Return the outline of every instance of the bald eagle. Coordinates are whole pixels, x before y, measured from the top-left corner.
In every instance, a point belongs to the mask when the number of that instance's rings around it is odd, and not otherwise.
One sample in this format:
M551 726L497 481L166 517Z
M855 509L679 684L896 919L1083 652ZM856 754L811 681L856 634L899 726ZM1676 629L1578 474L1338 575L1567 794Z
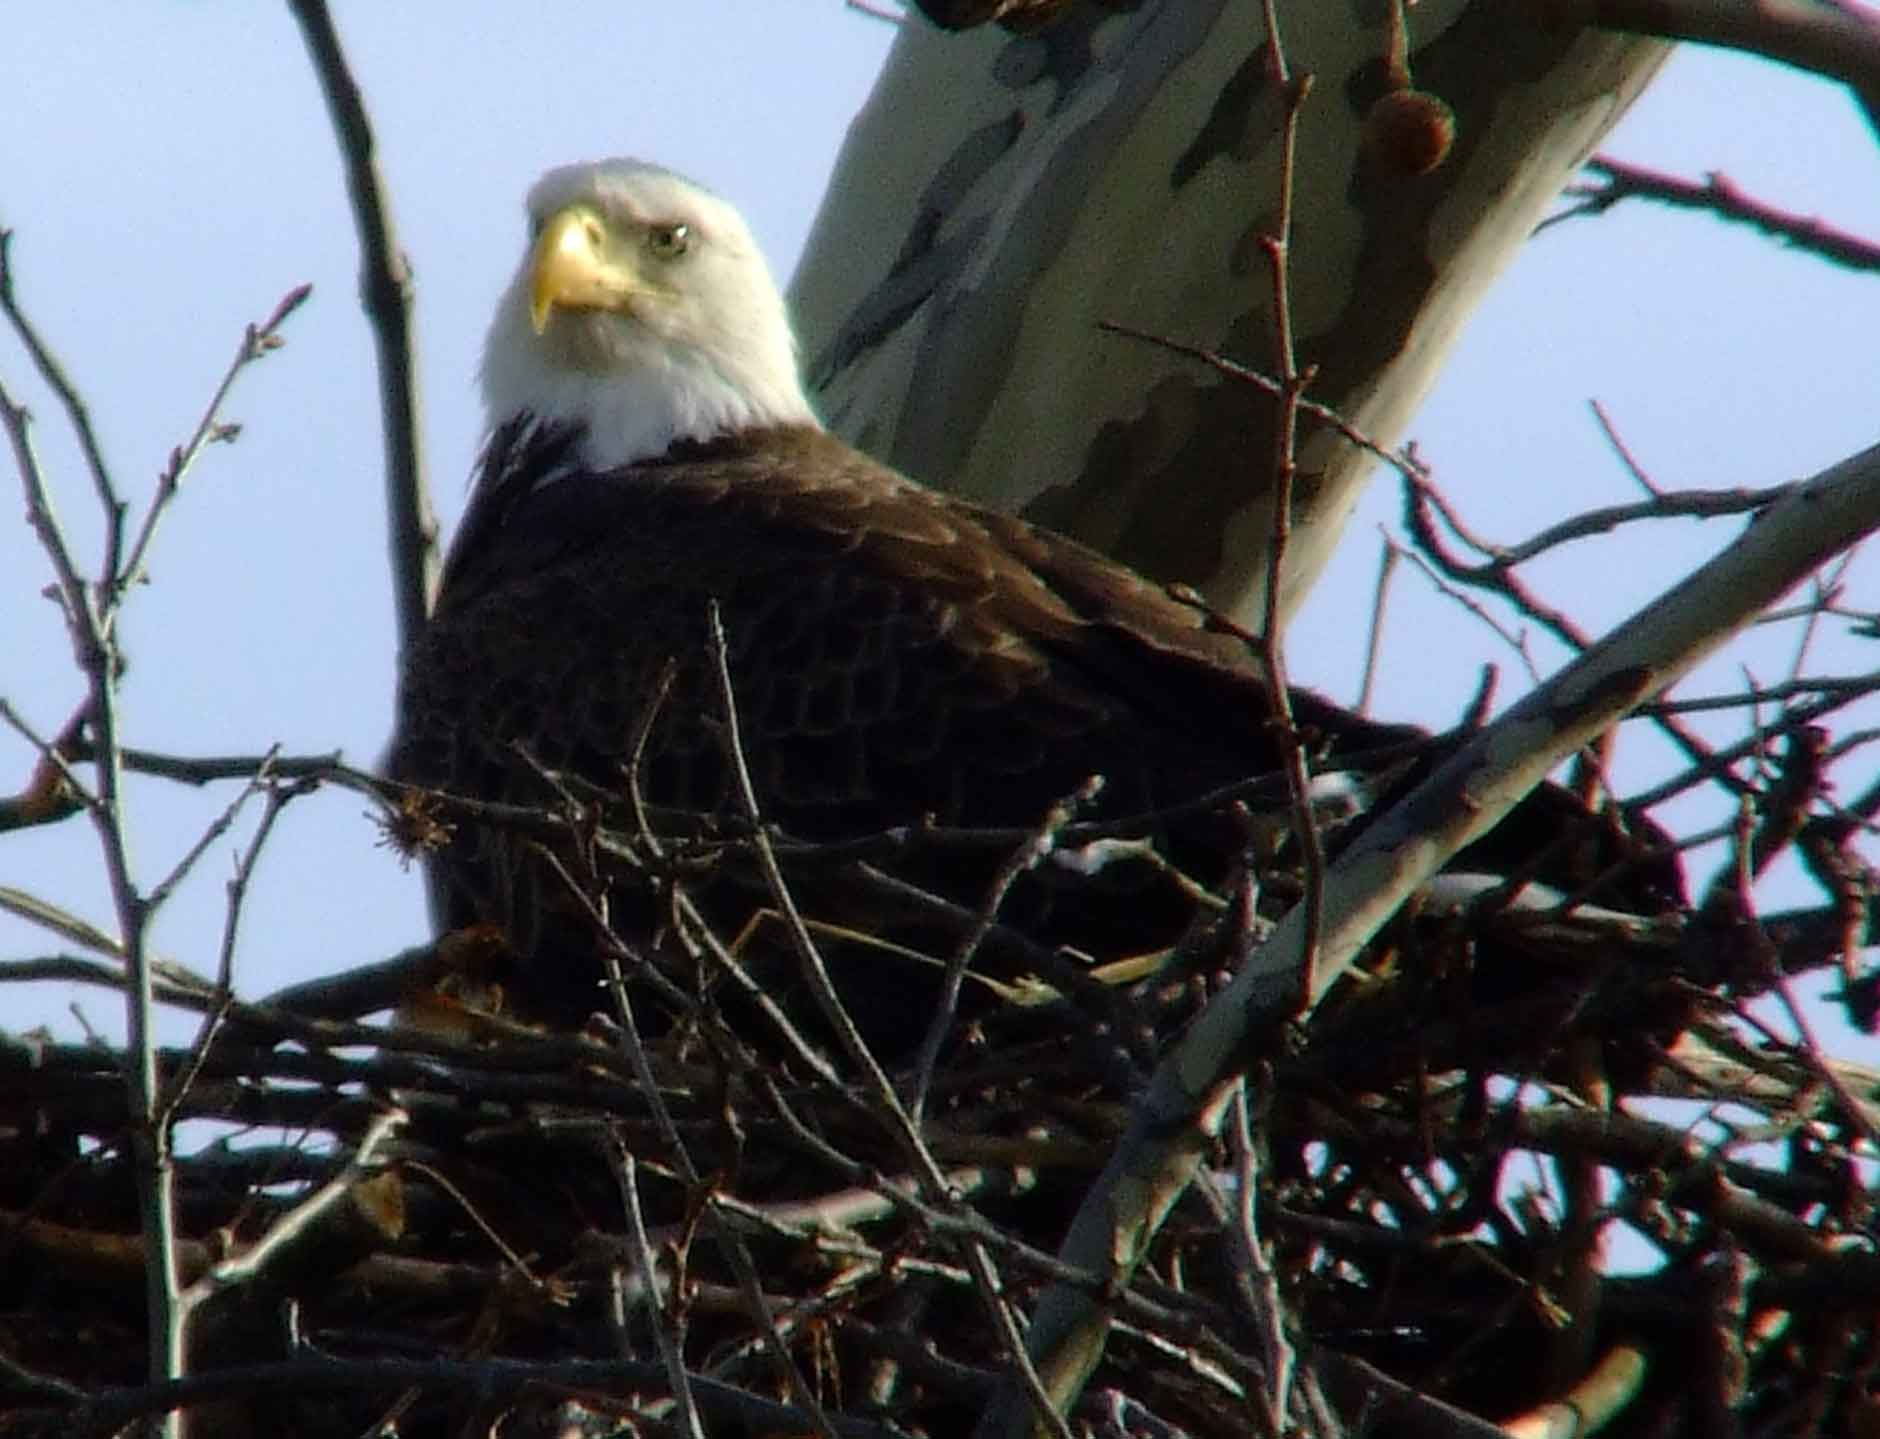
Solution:
M1194 606L1068 539L924 488L823 431L801 386L787 311L748 227L730 204L667 170L634 160L612 160L552 170L528 196L529 244L490 329L481 377L491 433L428 629L405 658L390 774L403 781L472 797L542 805L563 776L629 828L628 774L645 805L714 823L738 818L708 609L720 613L742 749L765 821L798 841L853 841L920 824L1026 830L1093 774L1106 782L1088 817L1158 816L1140 827L1205 883L1222 881L1245 835L1199 797L1278 767L1269 692L1256 659ZM444 926L493 921L507 931L524 960L516 981L529 1008L578 1014L600 1005L593 912L571 904L531 836L461 823L434 860ZM1000 915L1046 946L1173 943L1193 916L1193 892L1157 869L1060 895L1062 869L1043 864L1008 896ZM860 944L845 974L863 1029L891 1048L924 1025L931 1002L895 959ZM1317 759L1402 754L1428 745L1417 730L1372 722L1300 690L1291 702ZM657 955L673 918L657 881L624 872L609 876L611 923L637 954ZM969 907L978 905L1001 854L914 847L900 873ZM1534 854L1587 812L1562 790L1541 793L1484 844ZM714 879L716 912L733 928L765 899ZM882 927L881 916L842 909L833 889L818 899L849 932Z

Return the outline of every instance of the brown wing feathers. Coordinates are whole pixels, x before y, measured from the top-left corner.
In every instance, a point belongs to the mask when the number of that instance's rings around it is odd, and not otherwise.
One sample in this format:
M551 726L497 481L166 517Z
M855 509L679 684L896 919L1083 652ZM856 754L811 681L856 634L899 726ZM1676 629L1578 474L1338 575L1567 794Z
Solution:
M598 476L570 468L554 435L499 434L453 555L432 629L409 657L391 768L399 778L480 796L539 801L548 797L511 745L521 739L537 760L617 791L629 741L664 666L676 662L676 680L653 729L643 779L651 803L710 814L729 810L717 691L703 629L708 600L722 611L745 748L767 819L808 840L858 836L931 816L950 825L1027 826L1092 772L1108 779L1105 814L1120 815L1182 800L1274 767L1265 686L1245 649L1159 589L1068 541L923 490L815 430L786 428L678 450L664 460ZM490 917L526 931L515 906L537 903L514 849L498 837L465 835L440 860L458 894L451 922ZM1402 742L1416 732L1368 722L1301 693L1300 716L1346 751ZM987 870L968 865L957 900L974 904Z
M919 817L918 805L948 822L1012 824L1036 815L1038 794L1063 794L1085 771L1127 764L1186 784L1218 783L1271 765L1264 691L1252 664L1228 637L1206 633L1194 612L1115 568L1104 614L1089 618L1013 550L1015 534L1035 551L1076 547L924 492L815 431L778 431L611 476L568 474L534 490L517 478L492 487L454 554L433 630L411 659L395 770L436 771L418 752L427 740L448 733L456 749L495 751L523 737L546 764L601 759L624 744L641 695L670 655L679 659L684 702L703 706L701 631L708 598L723 610L751 760L778 822L820 833L868 818L891 824ZM710 743L708 717L697 713L671 721L659 736L690 759ZM718 799L676 772L667 801L707 809ZM1355 722L1380 739L1402 732ZM989 785L1034 776L1036 786Z

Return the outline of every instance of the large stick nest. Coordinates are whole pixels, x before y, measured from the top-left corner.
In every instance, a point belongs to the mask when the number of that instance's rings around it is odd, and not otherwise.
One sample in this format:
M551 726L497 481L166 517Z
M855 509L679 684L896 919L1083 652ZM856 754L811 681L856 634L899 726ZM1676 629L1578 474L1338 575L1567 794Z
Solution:
M1171 956L987 1007L930 1058L897 1066L899 1090L925 1093L923 1139L948 1188L919 1182L891 1117L864 1083L754 1041L733 986L699 985L688 1021L548 1034L485 1013L480 985L501 939L468 931L428 950L245 1005L176 975L161 997L219 1020L208 1045L162 1055L183 1123L173 1168L192 1375L173 1391L146 1388L145 1272L120 1053L95 1045L7 1040L0 1108L0 1431L103 1435L180 1397L212 1434L686 1433L672 1377L681 1362L705 1434L965 1434L1011 1367L1010 1346L1041 1287L1069 1277L1053 1251L1114 1147L1152 1063L1302 882L1281 853ZM1724 885L1704 908L1631 922L1510 908L1502 895L1400 918L1308 1027L1265 1037L1201 1180L1180 1198L1133 1285L1111 1299L1112 1337L1069 1422L1074 1434L1241 1436L1285 1405L1295 1432L1480 1433L1470 1415L1543 1427L1567 1413L1612 1433L1865 1433L1880 1393L1880 1233L1870 1201L1877 1076L1779 1035L1791 975L1841 969L1838 1000L1857 1023L1871 1023L1875 979L1854 967L1870 900L1843 832L1812 822L1798 836L1835 901L1815 914L1755 919ZM759 842L749 835L674 851L648 869L669 903L716 866L749 866ZM788 880L853 858L777 849ZM687 951L704 974L722 959L696 931ZM395 999L404 1008L390 1028L360 1022ZM648 991L623 949L628 1001Z

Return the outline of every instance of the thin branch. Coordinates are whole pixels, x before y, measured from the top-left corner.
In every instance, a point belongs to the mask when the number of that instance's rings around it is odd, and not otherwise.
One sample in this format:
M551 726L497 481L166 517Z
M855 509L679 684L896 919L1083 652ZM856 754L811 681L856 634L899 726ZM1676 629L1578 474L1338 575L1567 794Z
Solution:
M232 442L241 428L220 420L221 409L243 370L284 344L279 328L310 296L313 286L304 283L289 291L260 324L248 324L235 354L220 379L188 442L174 449L158 478L156 490L122 565L109 556L105 572L113 589L107 610L113 621L128 591L143 578L147 558L158 527L176 497L187 474L208 444Z
M212 1300L261 1277L282 1252L297 1242L353 1192L359 1183L383 1167L379 1152L409 1121L402 1109L386 1109L365 1133L341 1172L271 1223L261 1237L236 1255L213 1264L179 1296L185 1317Z
M966 971L991 931L1010 889L1022 875L1043 863L1060 840L1062 830L1073 821L1079 809L1091 803L1102 789L1102 778L1093 776L1074 792L1053 805L1027 842L1013 851L994 876L972 928L962 937L948 961L937 1007L915 1056L915 1074L908 1100L909 1115L916 1127L921 1123L934 1071L954 1020Z
M656 1342L667 1373L668 1387L679 1410L682 1431L693 1439L706 1439L682 1353L664 1321L659 1269L653 1255L640 1202L636 1164L630 1149L615 1136L608 1145L629 1226L636 1266L641 1276Z
M1394 541L1386 540L1399 552L1405 556L1436 592L1463 608L1514 652L1532 682L1538 684L1542 679L1541 669L1534 657L1526 629L1515 630L1502 623L1485 605L1451 583L1420 553L1397 546Z
M1599 215L1628 199L1648 199L1677 208L1707 213L1726 221L1748 225L1800 252L1860 272L1880 272L1880 244L1810 217L1795 214L1753 199L1726 176L1712 171L1699 183L1602 155L1587 160L1585 169L1608 178L1604 184L1573 185L1565 193L1576 202L1544 223L1549 224L1584 215ZM1879 31L1872 42L1880 47Z
M412 272L395 235L388 189L379 171L371 122L324 0L288 0L299 26L339 145L361 250L361 300L374 337L381 406L390 551L399 653L413 645L427 620L438 583L438 528L425 477L419 417L419 383L412 327Z
M341 1359L309 1354L285 1361L217 1369L186 1379L131 1389L107 1389L89 1396L83 1404L44 1412L69 1439L104 1439L135 1419L222 1400L285 1392L301 1394L357 1390L401 1390L414 1386L506 1397L547 1386L604 1391L611 1386L660 1384L665 1378L661 1364L626 1360L565 1359L552 1361L485 1357L469 1359ZM728 1383L695 1376L694 1389L701 1411L722 1422L727 1432L798 1433L813 1420L804 1409L770 1400ZM833 1432L847 1439L893 1439L895 1431L865 1420L839 1418Z
M1880 690L1880 673L1872 672L1851 676L1804 677L1768 686L1752 685L1740 693L1682 698L1655 702L1640 709L1640 714L1665 715L1733 709L1771 702L1786 703L1793 700L1833 697L1845 702Z
M1286 387L1283 381L1207 347L1142 330L1119 322L1100 319L1096 325L1100 331L1139 341L1200 362L1223 376L1251 386L1277 398L1283 397ZM1331 407L1302 395L1296 400L1298 411L1327 425L1348 441L1398 472L1416 471L1417 467L1404 454L1384 446Z
M1469 578L1484 577L1512 568L1565 543L1614 531L1631 523L1677 517L1706 518L1744 514L1752 517L1787 494L1789 486L1781 485L1758 490L1711 491L1697 490L1669 491L1653 499L1631 505L1604 507L1585 511L1550 527L1514 546L1496 547L1492 561L1474 568Z
M28 518L58 578L75 655L87 682L87 717L97 746L95 800L88 810L102 850L129 977L125 1006L128 1043L122 1059L141 1219L149 1244L146 1297L149 1372L154 1381L179 1378L184 1364L169 1131L161 1113L161 1085L154 1034L154 981L147 941L148 904L134 882L125 821L117 683L123 667L111 624L115 594L115 569L124 508L104 473L93 471L108 530L106 570L92 587L82 582L30 441L28 414L0 386L0 418L11 439L25 495ZM10 270L0 268L0 305L19 329L25 321L13 299ZM75 426L85 417L84 408L67 405ZM175 1419L166 1422L174 1439Z
M588 911L595 924L607 986L620 1019L620 1045L689 1192L704 1199L709 1187L698 1169L665 1102L639 1030L621 960L632 956L607 923L606 914L557 862L552 866ZM765 1297L750 1250L739 1235L716 1220L715 1211L707 1210L714 1222L714 1235L732 1268L752 1317L766 1335L768 1352L784 1385L811 1415L816 1433L826 1438L835 1432L829 1418L801 1371L777 1327L772 1308ZM646 1281L657 1288L657 1273L647 1272Z
M1287 1433L1297 1355L1286 1331L1288 1318L1276 1275L1260 1236L1257 1216L1260 1198L1260 1149L1251 1115L1247 1084L1237 1086L1231 1113L1230 1135L1235 1177L1232 1233L1239 1244L1238 1263L1246 1276L1246 1306L1259 1343L1266 1382L1257 1390L1263 1403L1261 1415L1267 1434L1276 1439Z
M1505 1421L1500 1427L1512 1439L1553 1439L1560 1435L1590 1435L1598 1433L1638 1398L1651 1369L1646 1353L1635 1346L1618 1345L1610 1349L1562 1398Z
M1848 573L1860 552L1860 546L1845 553L1825 576L1819 576L1812 583L1812 603L1803 607L1802 621L1789 667L1788 677L1791 682L1800 677L1814 642L1819 636L1835 600L1842 594Z
M308 791L310 780L291 787L268 786L266 807L249 843L239 855L227 888L227 904L212 998L191 1048L191 1058L174 1075L164 1101L165 1113L174 1117L204 1064L234 1002L234 961L249 884L255 867L288 801ZM243 803L262 781L258 780L243 789L235 804ZM231 818L235 805L226 812Z
M1598 399L1590 399L1588 404L1604 436L1627 472L1647 495L1653 498L1661 498L1666 492L1651 479L1650 475L1620 434L1615 423L1605 407Z
M1540 9L1558 23L1590 24L1625 32L1705 43L1744 51L1845 82L1853 90L1875 128L1880 131L1880 20L1867 5L1822 3L1811 0L1548 0Z
M1420 492L1442 514L1445 524L1472 546L1489 558L1478 564L1457 563L1455 568L1444 567L1456 580L1490 586L1520 565L1563 544L1600 534L1610 533L1627 524L1676 517L1706 518L1759 513L1791 492L1794 487L1786 484L1759 489L1664 491L1647 500L1627 505L1602 507L1578 513L1515 545L1498 545L1470 534L1441 492L1425 480Z
M12 232L0 228L0 313L4 313L33 360L36 372L59 399L84 456L99 506L105 514L108 528L105 573L116 574L124 504L119 495L92 426L87 405L59 361L18 306L14 289L11 256Z
M1367 717L1370 713L1381 650L1390 586L1402 553L1401 549L1388 534L1381 533L1381 550L1371 612L1363 671L1356 707L1357 713Z
M1512 569L1492 563L1495 547L1471 534L1458 514L1424 472L1402 469L1405 523L1421 551L1445 575L1501 595L1522 614L1548 631L1574 652L1584 654L1591 639L1567 614L1539 599ZM1696 765L1707 765L1711 755L1708 745L1669 714L1652 716L1657 727ZM1473 566L1461 560L1442 540L1431 517L1432 512L1441 516L1443 524L1472 548L1492 558L1487 565ZM1741 784L1725 771L1718 771L1719 782L1741 793Z
M946 1198L944 1174L838 994L765 835L761 810L742 747L735 691L729 668L729 650L719 609L715 601L709 605L707 623L725 730L725 749L741 807L754 832L757 857L772 898L782 915L815 1001L864 1080L864 1085L929 1193ZM1072 1439L1067 1423L1030 1358L1004 1296L1002 1282L984 1246L974 1241L965 1247L977 1290L1004 1342L1007 1356L1017 1374L1025 1411L1061 1439Z
M345 767L339 751L316 755L294 756L281 755L274 749L255 755L207 756L180 756L127 747L123 752L124 767L132 771L195 786L236 779L249 780L266 773L286 780L309 778L339 783L360 792L382 799L387 783L375 775Z
M1281 384L1273 447L1274 498L1268 549L1268 570L1258 647L1266 677L1272 722L1288 787L1294 835L1302 853L1305 888L1307 975L1315 962L1322 905L1325 852L1311 801L1309 768L1292 711L1290 687L1284 652L1280 603L1285 558L1290 539L1297 466L1296 450L1301 400L1314 375L1298 366L1291 314L1290 261L1299 121L1313 81L1310 73L1292 74L1285 56L1275 0L1263 0L1267 78L1283 98L1277 215L1272 232L1258 237L1269 264L1273 321L1273 352Z
M148 901L153 911L161 908L213 845L225 835L249 800L265 789L265 783L258 777L244 786L203 829L171 869L150 891Z
M56 511L32 437L30 412L16 401L0 382L0 423L6 428L26 497L26 517L55 571L60 603L80 670L86 670L90 657L84 647L86 636L82 617L91 603L87 588ZM51 754L50 746L40 743L41 755Z

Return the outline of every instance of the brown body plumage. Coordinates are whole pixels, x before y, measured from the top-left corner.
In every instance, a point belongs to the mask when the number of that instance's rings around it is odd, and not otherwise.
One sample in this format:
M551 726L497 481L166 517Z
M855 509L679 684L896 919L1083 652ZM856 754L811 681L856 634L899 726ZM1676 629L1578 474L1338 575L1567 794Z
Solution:
M847 840L930 819L947 826L1028 828L1092 774L1106 782L1092 815L1122 818L1164 809L1278 768L1270 701L1254 657L1193 606L1062 537L924 490L816 429L757 431L606 473L566 470L567 435L518 426L495 437L428 634L410 657L391 769L396 777L453 793L539 805L555 800L545 768L617 797L609 819L624 826L630 749L643 730L639 788L647 804L737 826L708 608L721 613L745 756L765 820L799 840ZM523 1006L564 1014L600 1004L591 920L573 915L522 836L463 824L439 858L450 926L498 922L524 950ZM1067 911L1048 872L1027 877L1006 910L1040 940L1123 949L1174 942L1191 910L1146 875L1083 887ZM1404 757L1421 739L1414 729L1373 723L1297 690L1293 710L1317 756ZM1236 830L1217 813L1150 827L1205 882L1218 882L1236 856ZM1544 849L1581 810L1562 790L1541 793L1493 845L1509 862ZM980 849L910 860L906 871L964 905L977 904L998 856ZM911 1026L928 999L899 972L856 1001L874 1035L906 1038L891 1009L904 997ZM640 948L659 926L642 877L612 899L616 922ZM749 889L719 915L728 934L767 897ZM865 929L868 914L819 916Z
M709 611L721 614L742 742L763 819L798 840L849 840L928 820L944 825L1028 829L1093 774L1105 780L1095 817L1155 813L1280 767L1272 704L1256 658L1198 609L1072 541L919 487L820 430L800 395L783 308L735 211L672 175L633 161L554 171L530 200L537 237L494 325L484 372L494 429L430 628L407 657L390 772L401 780L466 796L541 805L556 798L550 770L604 799L602 820L630 829L626 779L637 736L642 800L707 825L742 818L732 794ZM434 860L445 923L497 922L523 954L522 987L572 1015L598 1006L595 923L544 864L535 838L465 821ZM1067 871L1046 862L1027 874L1000 912L1037 941L1121 951L1174 942L1196 911L1190 894L1154 866L1117 865L1057 904ZM1300 691L1292 708L1316 759L1429 748L1415 730L1374 723ZM1221 810L1143 825L1142 832L1205 885L1223 881L1244 847L1244 828ZM1519 869L1590 817L1562 790L1544 790L1477 848L1479 858ZM854 945L849 980L866 1025L892 1045L925 1020L922 990ZM673 914L660 881L613 864L598 882L615 930L652 963ZM964 906L978 906L1002 854L925 845L900 860L900 874ZM934 938L826 889L813 870L803 878L829 924L902 942ZM711 917L732 934L768 896L712 881ZM1540 874L1577 883L1588 867L1584 853L1541 863Z
M761 430L606 474L573 473L539 484L558 447L552 435L504 433L449 566L433 625L410 663L394 772L474 794L513 791L490 781L520 769L508 741L525 740L538 761L614 787L635 724L669 660L677 665L672 689L655 720L644 764L649 801L687 811L722 812L728 804L718 688L704 636L708 602L722 612L747 757L767 817L802 838L844 837L929 816L946 825L1027 825L1091 773L1106 777L1109 809L1143 810L1276 768L1269 700L1244 642L1207 628L1203 612L1066 539L924 490L818 430ZM1348 747L1381 747L1417 732L1362 720L1300 692L1301 722Z

